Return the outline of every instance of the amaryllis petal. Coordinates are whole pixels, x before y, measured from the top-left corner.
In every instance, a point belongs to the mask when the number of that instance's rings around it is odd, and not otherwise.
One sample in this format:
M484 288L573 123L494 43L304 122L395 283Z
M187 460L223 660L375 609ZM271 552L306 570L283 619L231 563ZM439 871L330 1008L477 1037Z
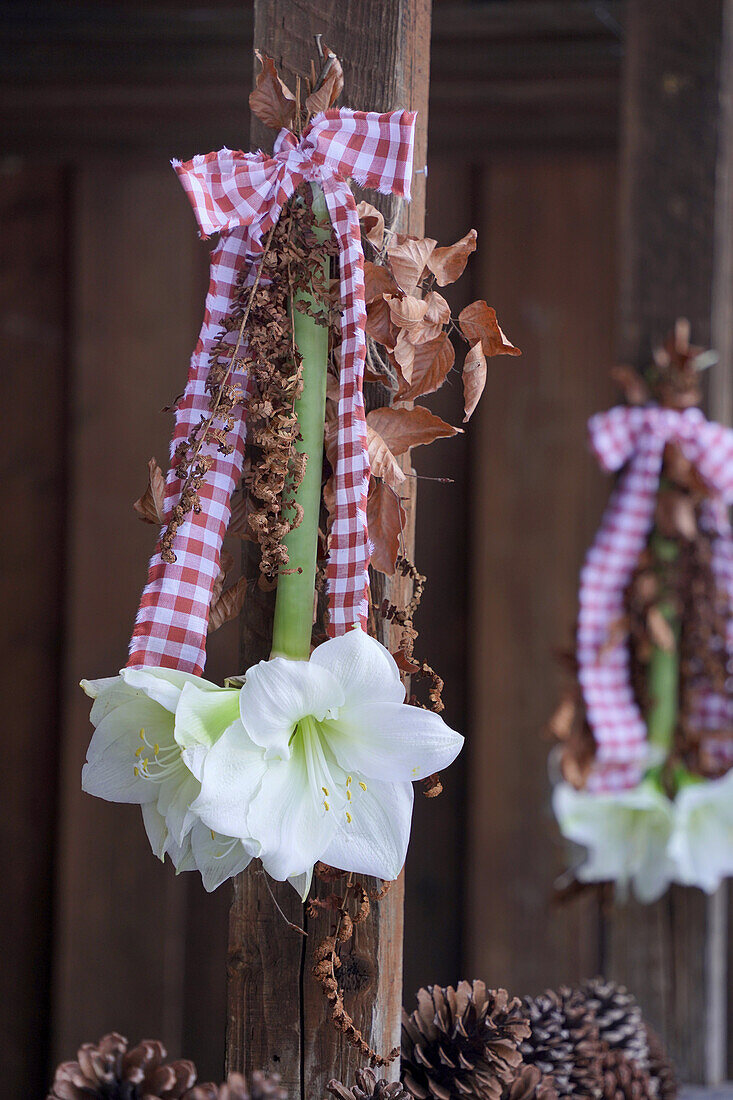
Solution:
M669 843L668 854L675 864L675 881L685 885L694 885L710 893L714 893L723 879L733 875L733 769L720 779L704 781L684 781L676 797L676 810L674 831Z
M181 691L175 714L174 736L178 744L184 749L193 749L197 747L211 747L221 735L239 716L239 689L202 690L197 683L187 683Z
M92 698L93 702L90 713L90 720L95 728L109 712L123 703L131 701L130 689L122 679L120 675L94 680L81 680L80 685L88 697Z
M138 769L137 776L135 750L140 745L139 732L141 728L150 730L154 738L161 741L172 739L173 718L157 704L143 696L110 710L96 728L87 751L87 761L82 770L82 789L88 793L110 801L141 804L157 799L159 792L155 785L144 778Z
M263 750L252 742L238 718L222 735L206 756L201 773L201 791L191 808L209 828L224 835L248 839L253 835L249 831L247 821L250 803L258 789L266 769Z
M216 692L220 690L216 685L197 676L174 669L147 666L143 668L126 668L121 671L120 675L124 682L131 687L144 691L147 696L172 713L175 712L182 689L188 683L193 683L201 689Z
M341 813L339 829L321 858L329 865L390 881L396 879L404 864L409 841L414 796L412 783L392 783L370 780L365 791L355 785L353 801L347 806L351 822Z
M439 715L421 708L390 702L361 703L352 707L349 700L339 713L338 720L324 722L323 728L338 763L349 773L358 772L365 776L397 782L418 780L446 767L456 758L462 747L465 738L448 726Z
M350 707L378 699L385 702L402 703L405 697L405 688L401 681L399 670L394 659L386 648L360 628L355 628L342 635L324 642L314 650L309 665L325 667L340 684Z
M268 661L263 661L248 670L240 695L240 712L242 723L253 742L265 749L265 759L278 758L287 759L290 754L289 743L296 724L302 717L311 716L320 721L338 709L344 702L343 690L328 670L309 661L294 661L279 657Z
M292 887L296 890L302 901L305 901L310 890L313 874L313 869L312 867L307 871L299 875L289 876L288 881Z
M175 842L181 845L196 820L196 816L190 806L199 793L200 783L183 768L180 775L161 784L157 804L158 810L165 818L166 824Z
M201 875L203 885L207 892L211 892L228 879L240 873L251 862L252 856L240 840L214 833L199 821L191 831L191 846L195 864Z

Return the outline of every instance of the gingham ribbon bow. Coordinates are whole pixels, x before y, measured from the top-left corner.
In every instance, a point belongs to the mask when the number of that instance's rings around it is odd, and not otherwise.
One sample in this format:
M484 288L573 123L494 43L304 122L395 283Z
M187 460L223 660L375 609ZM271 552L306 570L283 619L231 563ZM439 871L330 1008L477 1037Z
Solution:
M171 451L209 412L205 385L212 346L228 313L239 273L248 270L261 247L262 236L276 223L284 203L304 180L320 182L340 249L340 289L343 308L335 504L328 568L331 634L341 634L357 621L366 624L369 552L365 505L370 475L362 387L365 352L365 297L360 225L348 177L368 187L410 199L415 113L400 110L384 114L331 109L315 117L298 141L289 130L280 130L272 157L225 150L173 164L194 209L203 236L222 234L211 256L211 276L202 329L191 363L186 389L178 404ZM200 492L201 512L187 516L175 539L176 563L165 564L157 551L152 559L131 642L128 665L158 665L201 674L204 665L209 606L219 563L221 543L229 521L231 495L241 474L246 427L241 414L229 436L233 453L221 456L211 445L204 450L214 461ZM180 497L181 484L172 466L167 477L165 505L166 519ZM247 392L247 377L233 373L230 382Z
M646 728L631 686L627 647L622 641L609 648L610 627L624 615L623 594L645 544L653 522L664 449L668 441L677 443L688 460L694 464L714 495L704 503L701 521L715 536L712 566L719 584L733 601L733 547L726 506L733 500L733 431L707 420L699 409L676 410L649 406L645 407L618 407L590 418L589 427L590 443L603 469L610 472L627 467L613 493L581 573L577 650L579 677L590 723L597 745L595 766L588 783L589 790L612 790L634 786L642 776L647 755ZM712 730L731 723L730 702L712 691L700 695L691 721L700 731ZM733 654L733 635L729 626L728 649Z

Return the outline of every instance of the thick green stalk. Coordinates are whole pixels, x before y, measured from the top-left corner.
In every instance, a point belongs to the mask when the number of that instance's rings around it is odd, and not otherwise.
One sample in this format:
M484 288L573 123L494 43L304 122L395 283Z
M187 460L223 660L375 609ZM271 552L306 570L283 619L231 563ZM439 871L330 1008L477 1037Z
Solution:
M674 646L671 650L654 645L648 667L649 710L646 717L649 744L659 751L659 755L665 760L672 749L679 708L679 642L680 624L672 601L665 600L659 604L659 610L669 625L674 636ZM654 554L662 564L670 564L678 554L678 547L672 540L664 539L656 533L652 537L651 544Z
M295 500L303 509L302 522L283 539L290 559L286 568L280 572L277 588L271 656L282 656L296 660L307 660L310 654L314 599L319 515L320 509L328 350L328 328L295 308L293 303L292 316L295 343L303 362L302 392L295 405L300 437L295 448L308 456L303 480L293 495ZM327 221L328 215L322 188L312 183L314 214L319 222ZM304 300L318 313L323 307L310 293L297 292L294 301ZM329 273L327 258L323 263L323 275L327 286Z

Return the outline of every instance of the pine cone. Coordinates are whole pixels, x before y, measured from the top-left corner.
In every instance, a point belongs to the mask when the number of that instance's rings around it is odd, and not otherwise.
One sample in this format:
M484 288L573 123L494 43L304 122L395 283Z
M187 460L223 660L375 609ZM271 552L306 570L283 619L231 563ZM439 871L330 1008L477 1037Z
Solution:
M506 1085L502 1094L502 1100L558 1100L558 1095L551 1078L545 1077L536 1066L522 1064L510 1084Z
M254 1071L250 1077L249 1088L245 1076L233 1073L228 1076L227 1081L219 1086L211 1083L198 1084L183 1096L183 1100L288 1100L287 1090L281 1086L281 1078L279 1074L268 1075L259 1071Z
M618 1050L645 1072L649 1070L649 1051L647 1037L639 1005L625 987L611 981L596 978L585 981L580 988L598 1029L600 1040L612 1050Z
M602 1085L601 1100L652 1100L654 1095L651 1085L649 1075L617 1049L608 1049L602 1056L600 1063L600 1074Z
M389 1082L384 1079L377 1079L376 1074L370 1069L356 1070L357 1084L349 1089L337 1080L331 1080L327 1086L327 1090L338 1100L410 1100L410 1096L401 1082Z
M438 1100L466 1100L469 1096L481 1100L501 1100L504 1085L510 1083L521 1060L518 1043L529 1035L529 1026L523 1017L519 998L510 998L505 990L488 990L482 981L464 982L455 989L433 986L420 990L417 996L418 1008L409 1016L403 1011L402 1046L402 1081L414 1100L426 1100L431 1096Z
M127 1039L116 1033L112 1033L103 1037L98 1044L85 1044L78 1050L77 1061L64 1062L57 1067L48 1100L143 1100L179 1100L196 1081L196 1069L192 1062L183 1060L166 1063L166 1049L161 1042L146 1040L129 1051Z
M667 1056L661 1041L657 1035L647 1024L646 1031L649 1053L649 1074L652 1086L652 1091L658 1100L676 1100L678 1093L678 1084L673 1066Z
M570 988L564 987L557 992L549 991L535 998L526 997L523 1002L525 1013L532 1030L520 1047L524 1062L536 1066L543 1075L552 1077L559 1096L600 1097L598 1062L601 1052L597 1028L588 1013L584 999Z

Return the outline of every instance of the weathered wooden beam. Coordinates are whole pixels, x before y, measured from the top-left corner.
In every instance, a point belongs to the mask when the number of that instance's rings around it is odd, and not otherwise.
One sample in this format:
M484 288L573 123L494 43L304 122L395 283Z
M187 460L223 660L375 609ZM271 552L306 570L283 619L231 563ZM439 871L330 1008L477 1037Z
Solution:
M628 5L622 153L621 315L620 350L623 359L643 366L678 316L689 317L695 342L708 346L718 340L726 355L716 371L708 405L711 416L730 418L730 315L733 287L730 160L733 131L729 98L733 71L729 0L677 0L674 4L633 0ZM607 972L635 989L648 1018L660 1031L685 1081L717 1083L725 1073L725 971L724 894L710 900L697 890L675 888L653 907L617 906L607 923Z
M330 1025L330 1008L310 973L314 948L331 929L329 916L309 920L290 885L267 882L261 872L250 870L237 879L230 923L227 1068L279 1070L292 1097L322 1097L330 1077L351 1080L362 1059ZM402 105L420 111L414 164L419 170L426 159L430 16L430 0L384 0L376 20L370 0L256 0L254 42L274 58L286 80L308 73L317 31L344 62L345 102L356 108L385 111ZM347 1009L372 1046L382 1055L398 1044L402 995L403 883L402 876L356 931L340 973L347 995ZM264 597L245 611L242 639L242 663L245 668L268 654L272 603ZM425 173L415 175L412 206L399 209L391 200L374 196L394 224L421 233L425 219ZM267 147L273 137L254 121L251 136L252 146ZM373 602L377 607L390 589L373 577ZM408 506L407 553L414 543L414 510ZM366 403L384 404L387 392L373 386ZM307 930L307 940L289 928L274 901L289 919ZM395 1076L398 1067L394 1064L385 1074Z

